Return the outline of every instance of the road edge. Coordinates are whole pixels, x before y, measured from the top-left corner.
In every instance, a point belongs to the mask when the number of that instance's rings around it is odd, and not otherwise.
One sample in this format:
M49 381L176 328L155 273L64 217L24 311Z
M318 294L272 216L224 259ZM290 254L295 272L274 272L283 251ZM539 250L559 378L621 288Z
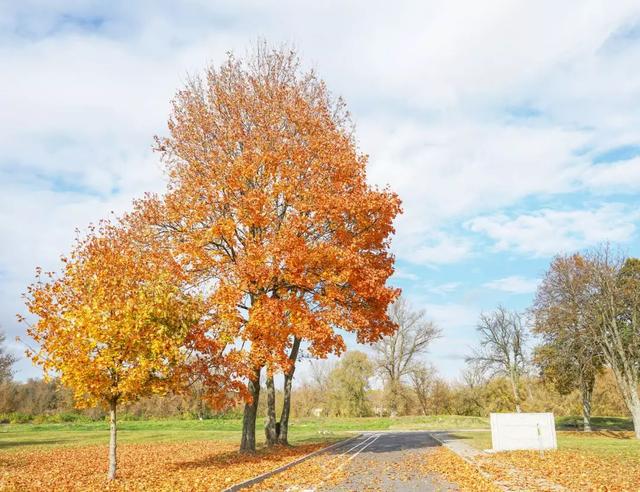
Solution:
M434 434L440 432L444 433L448 431L436 431L434 432L430 432L430 436L440 444L440 445L445 447L455 454L457 456L477 470L483 478L484 478L500 489L507 492L509 490L502 485L496 482L489 474L482 470L480 466L472 460L458 452L457 450L450 446L444 441Z
M248 487L259 483L274 475L278 474L311 458L322 453L330 450L354 440L362 436L359 432L357 435L334 443L328 446L318 449L291 462L257 476L235 484L223 490L222 492L236 492Z

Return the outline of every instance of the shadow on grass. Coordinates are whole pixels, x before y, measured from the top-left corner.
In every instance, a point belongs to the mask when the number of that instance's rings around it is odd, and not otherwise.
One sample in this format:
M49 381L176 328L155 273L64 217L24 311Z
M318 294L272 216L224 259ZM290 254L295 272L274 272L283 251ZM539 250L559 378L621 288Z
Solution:
M585 432L581 433L586 437L594 436L624 440L629 440L633 439L633 434L623 433L625 431L605 430L597 430L599 431Z
M630 418L620 417L592 417L591 422L592 429L595 431L604 431L608 430L615 431L628 431L633 430L633 424ZM583 430L583 425L582 418L573 416L569 417L559 417L556 423L556 428L559 430Z
M455 433L446 433L447 438L461 440L465 440L472 439L472 437L468 435L461 435L454 432Z
M253 455L249 454L241 454L237 451L227 451L227 452L212 454L199 459L177 463L172 467L176 470L184 470L195 469L214 466L217 468L224 468L242 463L251 463L259 461L262 456L260 451Z
M10 441L2 442L0 440L0 449L7 449L16 448L24 446L36 446L47 445L62 444L68 442L64 440L52 439L39 439L37 440L26 440L14 442Z

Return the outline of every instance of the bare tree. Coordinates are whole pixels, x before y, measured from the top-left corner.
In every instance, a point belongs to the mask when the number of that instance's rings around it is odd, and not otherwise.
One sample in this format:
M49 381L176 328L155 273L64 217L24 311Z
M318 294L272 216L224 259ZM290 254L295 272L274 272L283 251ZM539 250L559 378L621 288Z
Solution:
M432 322L426 319L425 311L413 311L405 298L399 297L389 308L388 313L391 320L398 325L398 329L393 335L383 338L373 346L376 353L376 365L386 384L389 395L390 411L397 412L401 395L402 379L409 375L418 357L426 353L430 344L441 335L440 329Z
M590 325L593 329L593 335L600 345L604 361L612 370L622 397L632 416L636 438L640 439L640 395L639 391L640 379L640 259L632 258L624 258L611 252L608 245L587 254L591 268L591 276L593 295L590 301L594 318Z
M420 363L413 366L409 374L410 381L419 404L422 411L423 415L428 415L431 408L430 402L436 377L436 373L434 368L424 363Z
M527 334L519 313L509 311L500 305L495 311L489 314L481 314L477 329L480 335L480 347L474 351L472 355L466 358L467 362L477 364L478 368L492 376L501 375L508 377L512 388L516 411L521 412L520 380L526 369L526 358L524 352L524 346Z
M466 367L461 371L460 399L464 409L464 415L476 414L481 415L486 413L486 400L485 395L488 382L486 369L475 361L468 361Z
M0 332L0 383L11 380L13 373L11 367L15 363L16 359L11 353L6 352L4 345L5 340L5 336L3 332Z
M311 382L320 392L326 393L329 386L329 378L331 373L335 368L336 364L332 361L326 359L322 360L315 360L311 359L309 363L310 375Z

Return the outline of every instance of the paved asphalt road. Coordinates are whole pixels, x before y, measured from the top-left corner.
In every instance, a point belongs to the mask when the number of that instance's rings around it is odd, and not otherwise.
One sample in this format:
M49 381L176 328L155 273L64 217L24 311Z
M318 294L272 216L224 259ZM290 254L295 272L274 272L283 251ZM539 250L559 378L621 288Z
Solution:
M319 483L316 490L329 491L362 491L366 490L401 491L438 491L459 490L454 486L431 476L425 477L419 468L424 461L429 459L429 453L440 444L427 432L371 432L330 451L336 456L334 468L336 474L344 469L348 479L338 486L330 487Z

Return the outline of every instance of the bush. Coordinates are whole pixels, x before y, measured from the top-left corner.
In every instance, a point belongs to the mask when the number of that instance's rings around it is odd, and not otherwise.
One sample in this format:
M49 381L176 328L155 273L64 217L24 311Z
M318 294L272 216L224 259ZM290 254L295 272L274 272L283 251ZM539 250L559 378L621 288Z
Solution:
M0 423L7 424L22 424L31 422L33 420L33 416L24 413L18 412L13 412L9 413L0 414Z

